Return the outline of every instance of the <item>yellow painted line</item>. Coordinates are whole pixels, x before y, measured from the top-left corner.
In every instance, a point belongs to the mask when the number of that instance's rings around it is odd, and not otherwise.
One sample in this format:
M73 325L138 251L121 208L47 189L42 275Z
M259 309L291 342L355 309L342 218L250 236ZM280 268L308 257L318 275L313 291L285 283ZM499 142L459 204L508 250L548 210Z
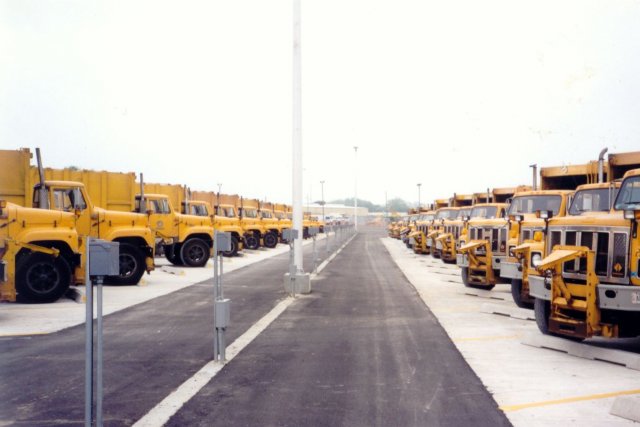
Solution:
M500 406L499 409L505 412L510 412L525 409L537 407L549 406L569 403L594 400L604 399L626 395L640 394L640 389L636 389L632 390L628 390L624 391L589 395L583 396L579 396L562 399L528 403L515 405Z
M475 337L459 338L455 338L451 340L455 342L474 341L485 341L504 340L518 339L522 335L518 334L517 335L495 336Z
M5 337L18 337L23 336L42 335L47 335L51 333L52 332L34 332L30 333L28 332L26 333L0 334L0 338Z

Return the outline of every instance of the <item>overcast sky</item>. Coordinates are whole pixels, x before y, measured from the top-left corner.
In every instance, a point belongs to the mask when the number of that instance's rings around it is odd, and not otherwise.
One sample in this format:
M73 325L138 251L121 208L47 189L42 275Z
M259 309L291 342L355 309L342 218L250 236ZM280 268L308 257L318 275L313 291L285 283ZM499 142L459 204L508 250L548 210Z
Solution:
M420 182L422 201L531 182L530 163L546 166L583 163L595 159L603 146L614 152L638 151L640 130L640 1L523 1L302 0L302 42L304 199L320 200L320 181L324 179L326 200L353 196L355 156L353 146L358 146L358 197L380 203L397 196L415 202ZM193 190L214 190L222 182L222 191L281 202L291 202L292 78L292 1L94 1L0 0L0 148L41 147L45 165L58 168L72 165L89 169L144 173L146 181L189 185Z

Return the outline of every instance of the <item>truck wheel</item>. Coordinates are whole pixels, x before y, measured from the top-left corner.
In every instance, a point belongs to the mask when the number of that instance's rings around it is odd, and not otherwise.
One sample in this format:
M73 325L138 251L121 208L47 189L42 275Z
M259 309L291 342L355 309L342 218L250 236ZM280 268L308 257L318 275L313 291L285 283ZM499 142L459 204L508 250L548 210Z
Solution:
M239 246L238 238L232 235L231 240L231 249L232 250L223 252L223 255L227 257L232 257L237 255Z
M59 299L66 292L70 285L71 277L71 270L69 265L64 258L37 252L32 252L22 258L19 262L16 273L16 289L19 299L27 301L40 303L53 302Z
M464 285L464 286L469 287L471 287L468 277L468 267L461 267L461 278Z
M164 254L166 259L174 265L178 266L182 266L183 264L182 260L180 256L181 246L180 244L174 244L172 248L170 245L164 246Z
M277 236L274 232L269 232L265 234L263 238L264 246L268 248L274 248L277 246L278 240Z
M199 238L192 238L183 244L180 252L180 256L184 264L191 267L202 267L206 265L210 257L211 253L210 247L208 246L206 242Z
M108 276L106 282L116 285L137 285L146 270L145 257L142 251L130 244L121 242L119 248L119 260L120 276Z
M512 297L517 306L521 308L526 308L530 309L533 308L533 304L523 301L521 293L522 289L522 279L512 279L511 284L511 291Z
M550 306L550 302L543 299L535 298L534 303L534 310L535 318L537 326L541 333L545 334L549 334L549 328Z
M432 254L433 258L439 259L441 257L440 254L440 250L436 249L433 249Z
M253 234L249 234L245 236L245 246L248 248L246 249L255 250L259 248L259 239Z

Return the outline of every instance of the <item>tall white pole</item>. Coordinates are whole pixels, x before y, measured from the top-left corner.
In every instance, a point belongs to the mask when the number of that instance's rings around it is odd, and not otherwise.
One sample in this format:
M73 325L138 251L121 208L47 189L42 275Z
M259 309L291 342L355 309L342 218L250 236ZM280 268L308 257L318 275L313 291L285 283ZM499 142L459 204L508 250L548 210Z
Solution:
M298 230L298 236L294 241L293 247L294 253L294 265L297 273L303 273L303 258L302 245L303 223L302 200L302 142L301 119L301 0L294 0L293 5L293 151L293 174L292 178L293 186L293 229Z
M355 188L354 195L355 193L354 202L354 228L356 232L358 231L357 210L358 205L357 202L357 171L358 173L357 166L357 153L358 147L354 145L355 157L354 165L355 175Z

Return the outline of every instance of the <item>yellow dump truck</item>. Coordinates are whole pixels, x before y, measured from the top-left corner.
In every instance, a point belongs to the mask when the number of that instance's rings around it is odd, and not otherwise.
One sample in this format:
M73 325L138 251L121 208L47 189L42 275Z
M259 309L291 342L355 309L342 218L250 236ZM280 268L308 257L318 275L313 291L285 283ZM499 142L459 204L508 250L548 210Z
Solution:
M213 248L213 225L210 217L182 214L175 209L170 199L166 194L146 193L135 196L134 212L147 213L150 219L150 224L156 236L162 240L163 250L166 258L175 265L184 265L192 267L202 267L206 265L211 255Z
M76 217L76 229L79 236L86 236L119 243L120 276L107 277L107 283L127 285L137 284L145 271L149 272L154 269L154 237L147 215L128 212L121 212L103 209L94 205L83 183L70 181L45 181L44 184L35 184L33 203L34 208L51 209L74 213Z
M456 263L457 259L457 250L459 246L459 238L466 233L466 225L472 210L472 206L458 207L458 209L455 217L451 216L443 220L442 226L442 230L435 240L436 242L435 251L443 262L448 263Z
M266 247L273 247L277 244L278 238L274 233L267 231L261 218L259 213L260 203L257 199L247 199L239 197L239 208L240 224L244 233L244 237L245 247L249 249L257 249L262 245L266 246L266 242L273 246Z
M239 219L232 217L227 217L223 215L216 215L209 202L201 200L190 200L182 203L182 213L210 218L212 222L214 230L222 232L229 232L231 235L231 249L228 251L222 251L223 255L229 257L237 255L238 251L241 250L241 240L240 238L242 231L239 225Z
M292 224L291 220L287 215L288 210L289 212L289 207L284 204L274 204L274 210L273 210L275 218L277 218L279 222L278 226L279 230L279 236L281 242L286 243L283 237L283 231L286 229L292 229Z
M509 219L509 237L507 243L507 258L500 263L500 277L507 280L511 283L512 298L518 307L525 308L533 308L533 299L529 296L528 275L528 270L530 263L539 261L544 255L544 241L546 233L546 221L537 214L541 212L550 212L554 216L564 216L568 208L569 199L573 192L568 190L542 190L518 193L515 195L508 211Z
M456 218L460 209L459 207L444 207L436 210L435 216L431 226L428 230L428 233L426 237L428 249L431 255L435 258L440 258L441 254L441 250L438 249L437 239L444 230L444 222L447 220Z
M93 200L89 195L87 186L96 189L102 188L112 180L107 172L81 171L70 169L61 170L47 169L30 165L32 155L28 149L19 150L1 150L0 165L10 158L14 161L8 166L0 169L12 171L0 181L0 198L8 200L21 206L47 210L53 210L73 213L76 223L75 228L80 240L89 237L120 242L120 275L106 278L108 283L128 285L137 284L145 271L149 272L154 269L153 254L153 236L147 215L140 215L128 212L117 212L95 206ZM126 190L108 188L96 199L104 203L108 191L121 192ZM128 180L136 177L132 174L119 174L115 179L119 185L121 179ZM75 277L76 283L83 283L85 275ZM77 181L79 179L87 180L87 184ZM119 197L116 202L121 202Z
M280 221L275 216L272 203L268 202L259 202L258 214L262 224L264 232L262 239L263 245L268 248L273 248L277 246L281 236Z
M601 191L592 190L584 193L584 197L576 196L570 210L570 216L549 219L546 245L547 255L535 263L535 270L529 277L531 294L534 298L536 323L542 332L581 339L597 336L610 338L617 337L634 337L640 335L640 242L637 231L640 218L640 168L626 173L612 210L607 211L609 196ZM585 207L592 209L585 213Z
M412 248L412 240L409 236L416 226L416 221L418 218L419 214L417 209L410 209L407 219L403 224L400 230L400 238L407 247L408 248Z
M71 283L84 282L84 258L82 254L86 240L79 237L76 228L76 214L51 210L27 208L0 199L0 301L12 302L17 300L42 303L55 301L65 294Z
M456 262L460 268L462 280L465 286L489 290L493 288L497 283L507 283L506 280L500 278L500 265L506 258L506 248L509 229L509 222L505 216L488 214L490 215L470 218L468 225L468 233L461 243L458 252ZM491 192L494 200L509 200L515 195L509 191L515 191L521 188L531 188L524 186L495 189Z
M435 210L427 210L422 212L421 212L415 222L415 229L409 236L413 241L412 247L415 253L429 255L429 246L427 246L427 236L431 227L436 214Z
M196 191L191 193L192 200L199 200L207 202L213 206L215 214L213 226L215 230L223 232L230 232L232 247L230 251L223 253L227 256L235 256L239 251L243 249L244 243L244 232L241 226L236 205L239 200L239 196L210 192Z

